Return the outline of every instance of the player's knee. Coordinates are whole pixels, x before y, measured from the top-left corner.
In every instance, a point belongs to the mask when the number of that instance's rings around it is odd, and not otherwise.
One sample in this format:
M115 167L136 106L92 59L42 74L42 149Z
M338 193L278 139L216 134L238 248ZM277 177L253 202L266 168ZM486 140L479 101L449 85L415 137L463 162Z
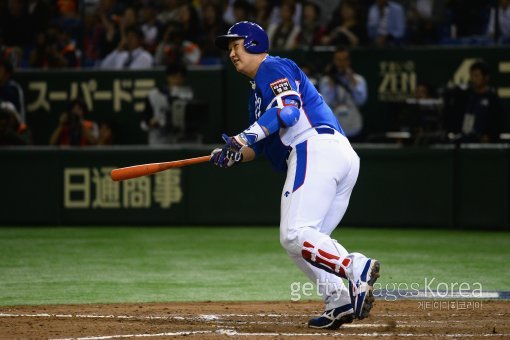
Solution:
M295 232L289 232L285 233L281 233L280 236L280 243L281 245L287 252L292 253L299 252L299 247L296 247L298 243L297 242L297 233Z
M288 241L287 235L282 235L281 233L280 238L280 242L281 246L285 249L287 249Z

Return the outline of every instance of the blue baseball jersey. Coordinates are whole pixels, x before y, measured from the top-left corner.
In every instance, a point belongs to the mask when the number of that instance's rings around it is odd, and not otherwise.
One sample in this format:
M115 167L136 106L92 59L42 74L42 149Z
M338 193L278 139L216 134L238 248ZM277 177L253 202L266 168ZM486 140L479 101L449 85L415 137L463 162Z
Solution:
M283 108L286 100L291 100L299 106L300 114L298 122L291 127L281 129L277 132L251 145L257 155L264 154L276 171L285 172L287 168L286 160L291 149L302 134L313 127L328 126L345 135L337 119L330 108L307 77L295 63L288 59L268 55L261 64L255 77L249 102L249 121L250 125L257 121L264 112L273 107Z

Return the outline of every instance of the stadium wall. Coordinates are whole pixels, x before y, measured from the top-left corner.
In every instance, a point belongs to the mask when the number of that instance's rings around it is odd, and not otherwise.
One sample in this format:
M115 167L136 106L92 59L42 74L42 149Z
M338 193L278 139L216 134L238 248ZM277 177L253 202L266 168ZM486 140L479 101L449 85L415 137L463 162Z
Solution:
M0 197L0 224L5 225L219 225L278 225L281 189L285 176L273 172L267 162L260 160L226 170L203 164L163 172L155 175L122 182L112 182L108 176L112 168L136 164L193 157L208 154L212 147L196 148L164 148L126 147L93 148L5 148L0 150L3 165L0 169L2 193ZM347 213L341 224L352 226L450 228L498 230L510 230L510 147L503 145L482 146L468 145L457 148L450 146L439 146L427 148L358 145L356 149L362 161L361 172Z

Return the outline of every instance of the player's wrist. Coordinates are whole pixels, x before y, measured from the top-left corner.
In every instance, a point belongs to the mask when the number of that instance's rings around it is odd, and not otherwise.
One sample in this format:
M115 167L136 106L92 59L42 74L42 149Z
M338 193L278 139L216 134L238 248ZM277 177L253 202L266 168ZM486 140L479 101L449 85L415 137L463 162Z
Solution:
M233 137L233 146L239 151L250 144L246 135L244 132L241 133Z

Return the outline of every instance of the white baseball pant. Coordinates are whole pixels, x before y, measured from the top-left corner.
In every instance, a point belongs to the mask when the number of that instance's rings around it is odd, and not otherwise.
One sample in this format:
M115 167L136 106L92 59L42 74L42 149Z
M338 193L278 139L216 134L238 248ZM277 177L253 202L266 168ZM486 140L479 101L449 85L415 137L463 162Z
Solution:
M306 140L294 146L287 160L288 168L286 180L283 188L281 202L280 242L291 258L298 266L314 283L318 284L318 290L324 299L326 310L342 306L351 302L348 291L340 276L345 277L343 261L348 253L345 248L330 236L345 214L353 188L358 177L360 160L358 156L351 146L347 138L331 128L316 128L316 132Z

